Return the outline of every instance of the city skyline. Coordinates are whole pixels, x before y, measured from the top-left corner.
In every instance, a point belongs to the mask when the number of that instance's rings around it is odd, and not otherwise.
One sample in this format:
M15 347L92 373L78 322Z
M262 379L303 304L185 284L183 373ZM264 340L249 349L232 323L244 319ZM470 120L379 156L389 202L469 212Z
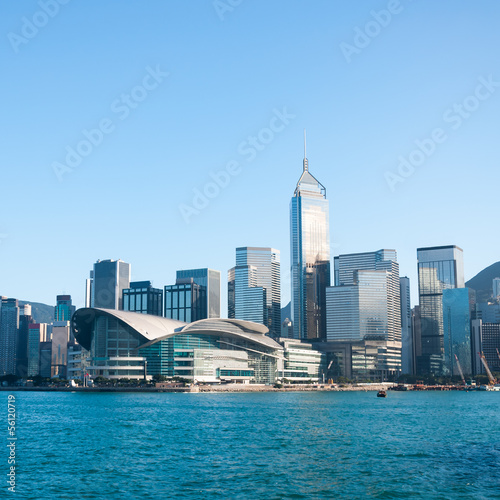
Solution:
M14 39L41 9L37 2L5 2L0 23L5 42L0 46L6 73L17 77L1 83L7 100L1 132L7 140L2 155L2 202L18 216L0 221L0 292L6 296L50 304L57 294L71 294L77 307L84 305L84 283L90 265L98 259L121 259L132 264L132 280L151 280L158 289L175 280L175 270L208 267L225 272L232 267L234 247L253 245L281 250L283 305L290 301L288 212L287 206L302 156L302 130L308 129L308 156L316 174L329 191L331 256L388 248L397 249L401 275L410 277L412 306L417 303L416 248L454 244L464 249L465 280L499 259L487 214L496 195L498 154L494 130L499 108L495 21L500 8L495 2L483 1L481 10L465 2L430 4L400 1L396 12L388 12L389 2L332 3L319 1L306 8L297 2L242 4L220 17L210 1L193 11L180 3L130 2L120 7L120 22L116 23L116 6L101 5L98 17L94 6L68 3L29 39L16 45ZM98 143L98 125L112 131L77 166L57 176L52 164L66 162L67 148L76 149L87 133ZM132 40L128 35L139 22L148 23L149 31ZM422 202L442 198L443 191L453 193L444 204ZM81 45L88 50L77 61L73 56ZM121 94L138 97L128 107ZM222 316L228 300L222 287ZM21 231L20 219L27 221L29 231ZM305 33L300 39L290 36L291 31ZM437 48L447 51L446 64ZM306 66L307 78L296 77ZM114 42L107 36L112 26Z

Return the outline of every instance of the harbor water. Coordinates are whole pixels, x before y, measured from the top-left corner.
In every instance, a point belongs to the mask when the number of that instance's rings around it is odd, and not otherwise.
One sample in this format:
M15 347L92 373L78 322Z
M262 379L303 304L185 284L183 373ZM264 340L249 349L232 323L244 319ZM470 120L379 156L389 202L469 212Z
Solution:
M376 392L202 393L108 393L16 392L1 394L6 409L8 394L15 395L16 421L16 490L11 494L5 481L0 498L53 499L251 499L418 498L427 499L500 498L500 392L389 392L387 398L376 398ZM6 447L2 469L8 474Z

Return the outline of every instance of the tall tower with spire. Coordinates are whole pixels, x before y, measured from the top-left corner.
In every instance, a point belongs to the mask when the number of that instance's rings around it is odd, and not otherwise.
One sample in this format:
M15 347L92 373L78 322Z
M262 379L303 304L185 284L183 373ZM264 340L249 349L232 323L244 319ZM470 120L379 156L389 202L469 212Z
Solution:
M297 183L295 191L290 203L291 276L291 303L293 326L293 336L297 339L326 339L326 287L330 286L330 248L329 225L329 203L326 197L326 189L309 171L308 161L306 155L306 139L304 130L304 150L303 171Z

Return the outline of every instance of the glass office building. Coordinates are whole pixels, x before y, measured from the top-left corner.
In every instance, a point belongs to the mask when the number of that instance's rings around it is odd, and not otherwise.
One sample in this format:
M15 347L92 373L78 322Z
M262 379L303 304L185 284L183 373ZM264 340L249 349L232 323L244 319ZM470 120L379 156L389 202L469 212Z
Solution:
M221 288L220 271L207 268L200 268L202 269L178 270L176 273L176 284L180 280L191 279L198 285L205 287L206 293L206 302L207 318L220 318L220 294Z
M397 254L395 250L383 249L375 252L342 255L334 257L334 266L335 286L327 288L328 306L328 340L357 340L367 338L401 343L401 315L399 265L397 261Z
M130 264L124 262L120 260L99 260L94 265L92 287L93 287L91 295L94 307L110 309L116 309L123 310L123 290L130 288Z
M284 357L279 364L279 377L290 382L323 382L324 377L326 382L326 354L315 349L313 344L292 339L279 339L279 343L284 347Z
M408 277L400 277L400 284L401 316L401 331L402 353L402 374L414 374L414 343L413 339L412 318L410 295L410 281Z
M267 326L272 337L279 337L281 332L280 265L280 251L271 248L253 247L241 247L236 249L236 266L228 271L228 317L261 323Z
M401 370L401 317L399 269L396 252L392 250L380 250L375 252L341 255L334 258L335 286L327 288L326 294L327 310L327 342L351 345L347 351L342 346L342 351L348 354L350 359L344 359L344 364L351 363L349 371L353 377L359 378L384 380L391 376L397 375ZM331 349L333 353L337 348L332 344Z
M56 305L54 309L54 321L70 321L72 316L77 308L72 305L71 295L58 295L56 298Z
M181 321L188 323L207 318L207 312L206 287L194 283L192 278L190 279L179 279L175 285L168 285L164 287L165 305L164 312L165 317Z
M293 328L293 334L295 339L326 339L326 287L330 285L330 246L329 223L329 204L326 198L326 189L309 171L307 158L303 159L303 172L298 182L290 204L291 273L291 301Z
M163 291L160 289L153 288L151 281L141 281L139 282L131 282L129 288L123 290L123 310L159 316L163 316Z
M16 364L16 347L19 324L20 311L17 299L3 297L1 300L0 317L0 375L15 374Z
M444 336L443 321L443 291L447 289L461 288L465 287L462 249L456 246L417 248L419 297L421 332L421 338L420 355L417 359L417 372L421 374L430 373L438 375L443 373Z
M442 296L443 306L443 333L444 355L443 373L446 375L460 375L455 358L456 354L464 374L470 375L473 373L472 368L471 331L471 313L474 307L475 299L475 293L472 289L466 288L459 288L455 289L445 289Z

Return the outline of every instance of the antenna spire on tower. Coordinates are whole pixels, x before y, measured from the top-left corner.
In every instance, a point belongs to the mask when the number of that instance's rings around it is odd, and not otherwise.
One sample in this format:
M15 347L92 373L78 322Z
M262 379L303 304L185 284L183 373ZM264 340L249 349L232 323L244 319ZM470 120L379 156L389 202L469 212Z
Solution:
M304 129L304 152L303 169L304 171L308 171L308 161L306 155L306 129Z

